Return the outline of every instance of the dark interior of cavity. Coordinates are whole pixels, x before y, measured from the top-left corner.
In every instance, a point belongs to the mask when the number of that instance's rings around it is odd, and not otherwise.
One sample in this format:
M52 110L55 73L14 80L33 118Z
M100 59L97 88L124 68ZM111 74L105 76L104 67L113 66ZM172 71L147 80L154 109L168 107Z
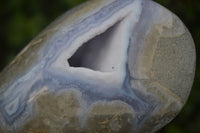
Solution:
M119 22L118 22L101 34L96 36L87 42L83 44L82 45L68 60L70 66L73 67L81 67L88 68L94 70L106 72L107 71L110 71L110 68L114 70L115 66L105 66L109 63L105 63L104 60L107 58L109 58L109 51L110 45L113 45L111 40L113 37L115 33L116 28L119 26ZM108 69L108 67L110 67L109 70ZM117 57L117 52L116 55Z

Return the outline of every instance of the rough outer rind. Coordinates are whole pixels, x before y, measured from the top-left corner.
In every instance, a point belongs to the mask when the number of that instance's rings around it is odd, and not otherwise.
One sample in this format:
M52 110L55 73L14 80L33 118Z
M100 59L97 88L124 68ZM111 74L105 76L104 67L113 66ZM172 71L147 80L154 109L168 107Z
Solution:
M136 129L136 121L134 112L131 107L127 104L120 101L114 101L110 102L102 102L94 103L91 108L88 115L87 126L88 127L90 132L92 133L94 132L103 133L108 132L117 133L122 132L131 133L135 131Z
M149 7L144 5L145 8L138 27L146 25L146 31L139 31L138 32L136 28L136 34L132 35L141 39L134 41L134 45L130 47L129 56L129 67L132 79L142 82L146 80L160 86L160 91L163 91L169 95L176 98L180 103L184 104L186 101L192 85L195 71L195 52L194 43L190 34L182 22L173 14L164 8L155 3L151 2L147 2ZM148 86L140 90L144 93L149 92ZM148 18L142 18L148 13L154 14ZM151 94L158 96L156 91L152 91ZM135 60L131 60L133 56ZM147 22L148 19L151 22ZM138 50L139 52L135 51Z
M156 4L151 2L150 8L144 9L143 14L150 12L157 12L152 15L152 23L148 23L146 27L146 34L141 35L139 32L140 38L145 38L143 42L138 44L137 48L142 49L137 53L136 51L137 56L138 62L133 62L129 64L129 68L131 72L132 79L131 83L132 87L137 89L148 95L151 94L158 98L157 101L159 103L155 110L149 118L143 124L142 128L141 133L150 132L154 132L161 128L166 124L170 122L179 112L185 103L189 95L192 85L194 77L195 69L195 59L196 59L194 43L190 34L187 29L181 21L176 15L172 14L167 10ZM141 26L145 24L146 19L145 18L141 20ZM134 52L130 50L129 58L134 56ZM171 14L167 16L165 14Z

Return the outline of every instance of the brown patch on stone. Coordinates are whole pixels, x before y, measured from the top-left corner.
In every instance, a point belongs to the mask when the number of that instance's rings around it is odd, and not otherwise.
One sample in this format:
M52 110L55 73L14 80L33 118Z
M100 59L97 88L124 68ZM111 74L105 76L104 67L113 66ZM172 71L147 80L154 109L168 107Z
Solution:
M163 127L171 121L177 114L177 112L169 112L167 113L165 112L166 113L162 112L162 113L154 112L150 117L146 119L144 123L143 123L141 128L140 129L137 133L154 133Z
M0 128L0 133L4 133L1 127Z
M70 90L64 92L59 95L55 96L54 94L50 93L45 94L40 96L41 97L36 100L38 110L42 116L55 119L54 118L55 116L58 118L62 119L66 119L69 118L73 120L74 118L72 117L76 117L77 112L81 106L77 98L81 96L74 91Z
M101 122L99 122L99 126L100 125L106 128L102 129L106 131L104 132L111 132L112 131L111 124L111 123L118 122L116 123L119 129L120 127L121 129L121 124L122 124L121 122L122 120L119 112L118 114L116 114L111 118Z
M49 133L44 130L36 130L32 129L27 132L28 133Z
M27 122L18 132L19 133L39 133L37 132L46 131L43 133L51 133L49 129L49 126L44 123L44 119L46 118L38 117L36 116L35 118Z
M23 127L18 133L53 133L57 132L62 133L66 133L67 129L65 128L70 127L74 127L78 129L80 126L78 112L79 111L81 110L81 106L79 100L81 96L79 92L74 90L66 90L64 91L58 95L56 95L52 93L44 93L39 96L36 100L36 105L35 105L37 113L37 114L33 119L26 123Z
M140 69L140 75L142 75L142 77L146 79L150 79L150 78L154 77L154 73L151 71L153 60L155 53L155 49L156 49L159 38L160 37L158 27L155 25L153 25L153 26L147 37L145 39L145 44L146 42L143 52L143 53L145 55L141 56L141 58L140 67L143 69Z
M86 130L88 129L84 129L80 128L80 125L74 126L69 126L67 125L62 129L63 133L91 133Z
M135 118L133 112L133 111L129 105L120 101L115 101L111 102L99 102L94 104L91 109L88 115L87 126L89 130L89 132L94 133L120 133L124 132L127 133L131 133L134 131L135 125Z

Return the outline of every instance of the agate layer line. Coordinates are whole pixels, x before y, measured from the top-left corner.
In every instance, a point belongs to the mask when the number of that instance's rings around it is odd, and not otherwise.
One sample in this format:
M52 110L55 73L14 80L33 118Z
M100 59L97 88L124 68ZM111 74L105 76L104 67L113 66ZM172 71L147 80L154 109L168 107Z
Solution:
M142 133L146 132L153 133L171 121L179 112L188 98L189 92L193 82L195 66L195 50L192 38L187 29L179 18L161 6L150 0L92 0L64 14L49 26L34 39L29 44L16 58L0 75L0 132L5 133L22 133L33 132L64 133L68 132L79 133L105 133L109 132L120 133Z
M89 17L82 20L79 24L74 27L64 35L59 37L58 40L53 43L55 46L50 48L53 50L46 50L48 51L46 56L49 57L45 59L45 65L48 68L51 63L53 62L53 58L57 57L52 53L58 54L63 49L59 49L60 45L65 45L65 47L69 47L67 46L72 43L72 41L86 32L91 31L89 30L93 28L98 26L96 25L100 25L114 14L118 12L122 9L129 5L138 0L132 1L134 0L127 0L125 1L117 0L107 6L103 7L101 10ZM23 114L26 108L28 99L30 98L32 92L38 90L39 92L38 88L34 87L35 83L33 83L32 87L30 87L29 91L24 89L28 89L17 85L12 88L5 88L5 90L10 91L8 92L13 93L16 88L18 88L20 93L16 94L17 95L12 97L15 97L11 99L1 100L1 110L2 116L7 123L8 125L12 126L15 121ZM43 61L41 62L35 70L37 76L37 73L40 73L39 68L43 67ZM39 81L36 80L35 82L40 82L44 79L39 79ZM43 76L47 75L46 70L43 74ZM31 80L35 78L34 76L27 80ZM64 82L70 82L69 78ZM82 84L82 88L88 88L83 85ZM6 92L4 92L1 96L5 95ZM111 98L114 99L120 99L121 95L119 98ZM54 77L58 80L60 78L56 77ZM104 100L108 99L110 98L104 98L106 99ZM11 94L6 94L6 95L10 95ZM125 99L129 99L127 98L124 97ZM46 62L50 61L50 63ZM21 84L20 82L17 84ZM45 81L44 83L41 84L45 84ZM140 101L138 104L141 103ZM45 67L43 68L46 69Z

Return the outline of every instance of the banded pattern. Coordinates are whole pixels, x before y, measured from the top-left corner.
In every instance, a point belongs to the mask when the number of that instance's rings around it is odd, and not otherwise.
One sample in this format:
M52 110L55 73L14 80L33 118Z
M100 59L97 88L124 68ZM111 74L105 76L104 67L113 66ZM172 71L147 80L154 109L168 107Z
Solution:
M124 132L129 133L155 132L173 119L183 106L188 96L194 78L195 62L195 48L190 34L182 22L173 14L166 9L155 3L149 0L95 0L86 3L64 14L48 27L30 43L0 75L0 131L17 133L38 132L64 133L68 132L79 133L109 133L107 132L120 133Z

